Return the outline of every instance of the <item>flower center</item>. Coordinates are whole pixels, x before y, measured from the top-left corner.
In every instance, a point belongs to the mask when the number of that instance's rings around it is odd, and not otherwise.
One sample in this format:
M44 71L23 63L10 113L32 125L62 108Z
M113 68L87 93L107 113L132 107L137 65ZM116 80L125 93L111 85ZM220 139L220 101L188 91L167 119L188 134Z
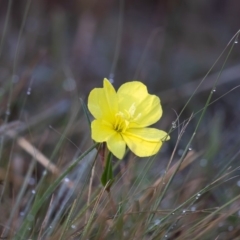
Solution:
M125 132L128 127L130 123L136 121L141 115L141 113L139 113L135 118L134 116L136 109L135 103L133 103L128 110L124 110L124 112L119 111L115 116L115 122L113 126L114 129L118 132Z
M127 128L129 124L129 122L126 118L126 117L122 112L118 112L115 116L115 121L114 126L113 126L116 131L119 132L124 132Z

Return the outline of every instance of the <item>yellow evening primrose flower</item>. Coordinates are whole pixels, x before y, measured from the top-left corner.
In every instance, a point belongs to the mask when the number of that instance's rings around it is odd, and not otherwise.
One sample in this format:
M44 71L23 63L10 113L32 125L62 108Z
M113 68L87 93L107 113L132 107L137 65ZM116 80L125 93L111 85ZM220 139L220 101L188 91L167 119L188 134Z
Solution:
M93 140L100 143L106 142L109 151L119 159L122 159L125 153L126 146L136 155L140 157L146 157L151 156L157 153L162 145L162 140L167 141L169 137L166 132L153 128L147 127L158 121L162 115L162 109L160 104L160 100L157 96L149 94L145 85L138 81L134 81L125 83L116 91L110 82L105 78L103 82L103 88L96 88L91 91L88 100L88 107L95 120L91 123L92 137Z

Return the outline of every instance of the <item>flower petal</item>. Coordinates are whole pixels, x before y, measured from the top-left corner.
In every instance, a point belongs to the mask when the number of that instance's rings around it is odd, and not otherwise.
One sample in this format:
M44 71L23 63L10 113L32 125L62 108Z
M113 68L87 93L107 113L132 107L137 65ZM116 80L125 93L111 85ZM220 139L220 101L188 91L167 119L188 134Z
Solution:
M150 141L166 141L170 139L169 135L164 131L158 129L152 128L144 128L140 129L136 128L138 129L128 129L126 134L129 135L136 136L136 137L144 139Z
M121 110L126 109L124 110L128 110L131 107L134 102L136 106L140 104L143 98L144 100L145 98L148 94L146 86L142 83L137 81L132 81L134 82L128 82L121 85L117 92L118 97L119 101L119 105L121 106Z
M103 119L106 121L113 123L114 121L115 115L118 111L118 98L115 90L110 82L106 79L104 79L104 87L102 88L96 88L91 91L89 95L88 102L88 107L92 115L97 119Z
M123 139L121 135L119 133L115 132L115 134L110 137L107 142L107 146L110 151L119 159L122 159L125 153L126 148L126 144Z
M141 128L141 127L145 127L151 125L159 120L162 115L162 109L160 104L160 100L157 96L149 94L146 87L143 83L136 81L132 81L134 82L129 82L122 85L117 92L118 97L119 101L119 110L123 112L125 111L129 111L129 110L133 104L135 105L136 109L134 113L135 118L130 127Z
M144 128L142 129L129 129L123 134L123 138L130 150L140 157L144 157L151 156L157 153L162 145L162 141L167 139L168 141L169 137L166 132L157 129L151 128Z
M157 96L153 95L148 95L137 107L136 111L136 115L139 115L140 117L136 119L135 123L134 121L132 127L144 127L149 126L155 123L161 118L162 114L162 108L160 104L160 100Z
M92 135L92 139L97 142L104 142L108 141L109 138L115 134L115 132L111 127L101 120L95 120L91 123Z

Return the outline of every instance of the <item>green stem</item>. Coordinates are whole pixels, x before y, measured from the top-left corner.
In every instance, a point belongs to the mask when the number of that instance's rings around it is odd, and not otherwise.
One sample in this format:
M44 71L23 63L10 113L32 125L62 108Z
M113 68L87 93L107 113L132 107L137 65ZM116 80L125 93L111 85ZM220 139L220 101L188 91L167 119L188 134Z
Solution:
M105 163L104 171L101 178L101 182L104 187L105 187L108 192L110 191L111 185L112 185L114 180L113 176L112 163L112 154L110 151L107 155L107 157Z

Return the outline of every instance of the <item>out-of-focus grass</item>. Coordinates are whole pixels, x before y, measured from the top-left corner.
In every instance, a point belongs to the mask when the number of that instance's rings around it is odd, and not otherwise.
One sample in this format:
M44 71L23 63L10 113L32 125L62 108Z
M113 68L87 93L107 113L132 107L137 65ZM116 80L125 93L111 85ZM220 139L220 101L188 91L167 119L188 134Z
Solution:
M10 239L238 239L240 233L238 228L240 211L239 198L239 189L240 183L238 171L239 147L239 108L237 78L239 72L237 67L228 67L237 64L239 58L238 45L233 40L195 94L199 81L187 81L203 76L211 67L214 61L237 29L222 26L224 31L218 31L216 19L207 25L205 21L216 4L213 0L209 5L206 19L199 23L199 18L206 4L199 0L194 7L190 1L185 1L185 5L191 10L184 12L182 4L145 3L137 4L133 1L116 3L71 2L37 1L8 1L0 7L1 14L0 91L0 106L1 122L0 131L1 149L0 170L1 190L0 218L1 236ZM159 93L164 109L161 129L168 129L172 127L171 140L164 145L160 153L150 159L138 159L129 152L123 161L115 161L114 173L116 178L110 193L106 192L100 184L100 179L103 168L90 137L89 121L86 115L86 98L90 88L98 86L108 74L117 86L123 81L131 80L135 76L146 83L153 93ZM214 104L208 105L217 99ZM218 84L214 86L216 79Z

